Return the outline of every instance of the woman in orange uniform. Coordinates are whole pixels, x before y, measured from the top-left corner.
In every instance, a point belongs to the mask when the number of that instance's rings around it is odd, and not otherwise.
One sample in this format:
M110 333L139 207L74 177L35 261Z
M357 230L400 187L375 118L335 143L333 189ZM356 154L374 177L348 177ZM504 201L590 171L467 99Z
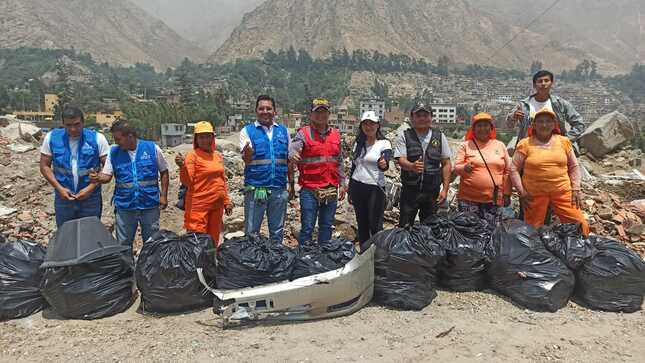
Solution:
M524 213L525 222L536 227L543 226L549 204L562 223L580 223L584 235L589 235L589 228L581 210L581 202L580 187L581 171L570 140L560 134L556 114L546 107L535 114L533 123L529 131L529 137L520 141L515 151L511 168L511 176L514 186L519 192L525 206Z
M186 186L184 226L187 231L192 232L209 234L212 238L216 247L219 246L224 210L228 216L232 211L232 206L228 194L223 157L215 149L215 137L212 125L206 121L201 121L195 124L194 139L194 150L188 153L185 157L178 155L175 160L180 169L180 179L182 184Z
M455 173L460 176L458 198L458 211L474 213L487 220L492 225L498 224L501 220L502 207L509 205L512 188L509 175L511 162L505 144L500 141L496 140L496 129L493 123L493 118L490 114L482 112L472 117L472 125L465 137L465 142L459 146L455 162Z

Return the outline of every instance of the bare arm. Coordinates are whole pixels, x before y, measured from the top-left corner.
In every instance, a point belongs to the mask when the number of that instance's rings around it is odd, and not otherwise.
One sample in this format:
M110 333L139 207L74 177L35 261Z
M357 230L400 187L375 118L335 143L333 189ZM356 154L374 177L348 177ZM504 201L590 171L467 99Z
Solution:
M40 171L43 176L48 182L53 187L59 192L65 189L57 180L55 177L52 167L51 168L52 162L52 157L41 153L40 162Z
M510 171L511 171L512 163L508 153L505 147L502 147L504 155L504 159L505 165L502 186L503 194L509 196L512 194L512 185Z
M572 190L577 191L581 190L581 171L579 163L572 148L567 154L568 174L570 178Z
M408 161L407 157L403 156L396 158L397 162L401 168L402 170L414 172L415 171L415 167L413 162Z
M160 172L161 186L161 196L167 198L169 186L169 174L168 170L167 170Z
M466 147L467 141L466 141L459 146L455 160L455 173L460 176L462 176L466 173L464 169L466 164Z
M520 194L524 194L525 192L520 174L520 171L523 169L526 156L520 152L516 152L513 157L510 169L510 176L513 186L517 189Z
M450 182L452 170L452 164L450 159L444 159L441 161L442 167L442 185L444 190L448 190Z

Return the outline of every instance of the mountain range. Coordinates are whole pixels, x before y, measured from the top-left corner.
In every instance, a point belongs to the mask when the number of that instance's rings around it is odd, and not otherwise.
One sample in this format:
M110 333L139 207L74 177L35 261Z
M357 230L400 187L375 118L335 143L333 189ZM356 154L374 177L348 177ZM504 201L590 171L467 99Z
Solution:
M91 53L98 60L118 64L150 63L158 69L176 66L186 57L198 62L224 63L240 59L260 58L269 49L306 49L313 57L324 57L344 48L350 51L359 49L407 55L436 62L441 57L447 57L453 64L478 64L527 70L533 61L540 61L545 67L558 71L573 68L584 59L594 60L602 74L626 73L634 63L645 63L645 1L641 0L379 0L58 0L1 0L0 8L0 47L73 48Z
M0 47L7 48L23 47L76 49L88 52L96 59L114 64L123 64L148 63L160 70L178 65L185 56L198 61L205 57L206 52L196 45L184 39L162 21L151 16L141 8L126 0L1 0L0 5Z

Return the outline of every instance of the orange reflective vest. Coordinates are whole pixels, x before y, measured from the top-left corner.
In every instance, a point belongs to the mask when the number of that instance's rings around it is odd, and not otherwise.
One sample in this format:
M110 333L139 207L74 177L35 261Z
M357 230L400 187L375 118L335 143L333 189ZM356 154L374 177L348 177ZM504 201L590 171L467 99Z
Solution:
M341 162L341 143L340 134L337 129L332 128L324 139L314 129L309 126L305 126L302 130L305 140L301 155L301 160L298 165L299 173L299 183L302 187L310 189L322 188L330 186L338 187L340 184L340 176L338 172L338 167Z

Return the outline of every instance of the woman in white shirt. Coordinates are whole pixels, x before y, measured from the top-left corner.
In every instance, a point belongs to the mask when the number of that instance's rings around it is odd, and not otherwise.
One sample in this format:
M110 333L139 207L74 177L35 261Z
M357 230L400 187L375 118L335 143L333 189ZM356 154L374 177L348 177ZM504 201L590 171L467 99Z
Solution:
M389 162L392 157L392 150L391 143L383 135L380 130L379 117L372 111L367 111L362 116L358 134L354 146L352 170L349 187L349 199L355 210L358 227L358 239L361 244L365 243L373 235L382 230L383 226L383 217L385 206L385 178L384 173L389 167Z

